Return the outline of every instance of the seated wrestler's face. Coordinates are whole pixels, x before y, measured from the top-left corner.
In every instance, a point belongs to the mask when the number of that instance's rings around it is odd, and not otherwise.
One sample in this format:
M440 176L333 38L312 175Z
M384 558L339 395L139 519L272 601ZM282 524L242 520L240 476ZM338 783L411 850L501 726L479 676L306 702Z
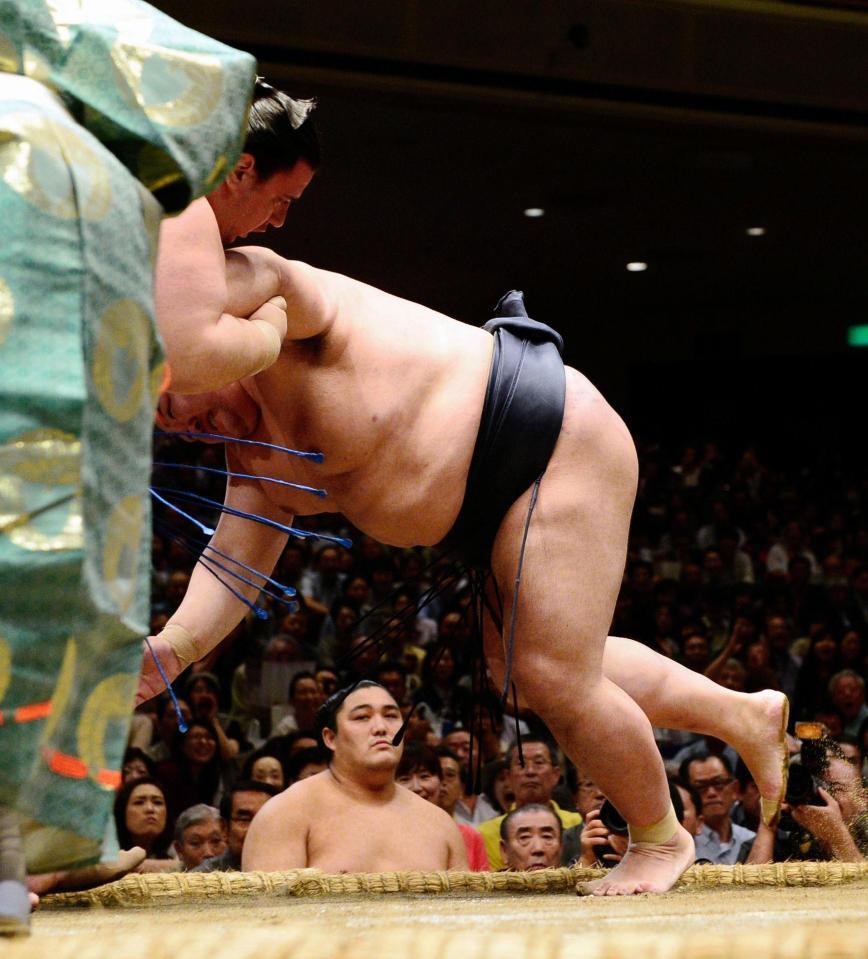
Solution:
M185 395L168 392L161 395L156 415L156 422L159 428L172 432L214 433L239 438L249 436L258 426L260 415L259 407L238 382L217 391L192 395ZM204 439L198 441L220 443L220 439Z

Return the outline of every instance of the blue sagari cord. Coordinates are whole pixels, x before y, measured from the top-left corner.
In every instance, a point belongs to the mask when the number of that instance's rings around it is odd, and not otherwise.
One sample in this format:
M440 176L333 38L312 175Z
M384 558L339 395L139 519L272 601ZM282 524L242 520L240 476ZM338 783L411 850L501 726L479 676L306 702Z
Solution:
M215 433L186 431L166 431L154 430L154 436L184 436L194 438L200 438L215 439L227 443L234 443L259 447L278 451L319 463L324 462L326 456L321 452L299 451L276 444L233 437Z
M327 496L326 490L284 480L272 477L263 476L256 474L238 473L213 467L208 467L192 464L174 463L155 461L154 466L207 472L222 475L231 478L251 479L262 482L269 482L288 487L323 498Z
M172 494L181 498L203 503L224 513L255 521L302 539L314 539L334 543L348 549L352 547L352 539L326 534L316 533L289 526L256 514L234 508L204 496L175 488L167 487L152 487L152 492Z
M152 656L159 673L166 686L173 704L178 720L178 728L183 734L187 731L188 727L184 720L179 704L166 673L150 642L150 638L146 637L145 641Z

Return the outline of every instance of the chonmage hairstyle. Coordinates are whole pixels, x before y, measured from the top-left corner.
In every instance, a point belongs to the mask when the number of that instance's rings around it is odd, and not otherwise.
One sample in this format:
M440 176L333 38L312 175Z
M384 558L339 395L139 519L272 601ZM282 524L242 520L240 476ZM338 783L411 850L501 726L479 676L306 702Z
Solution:
M314 170L320 165L321 157L318 134L310 115L315 106L315 99L295 99L270 85L262 77L257 77L247 124L247 135L243 151L252 155L260 178L267 178L280 169L292 169L299 160L305 160Z

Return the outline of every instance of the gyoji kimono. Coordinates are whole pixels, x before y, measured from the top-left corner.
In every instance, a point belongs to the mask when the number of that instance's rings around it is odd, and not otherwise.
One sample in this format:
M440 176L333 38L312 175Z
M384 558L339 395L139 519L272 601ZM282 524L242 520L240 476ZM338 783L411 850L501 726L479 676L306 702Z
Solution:
M154 319L153 270L160 218L215 188L239 157L256 64L252 58L186 28L139 0L0 0L0 804L16 808L22 816L30 871L61 868L96 861L119 774L149 615L150 513L148 490L154 405L162 374L162 355Z

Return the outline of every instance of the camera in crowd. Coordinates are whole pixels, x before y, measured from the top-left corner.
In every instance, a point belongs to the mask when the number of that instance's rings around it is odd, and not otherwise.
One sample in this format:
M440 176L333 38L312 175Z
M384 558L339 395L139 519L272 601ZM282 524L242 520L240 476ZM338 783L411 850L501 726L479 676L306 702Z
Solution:
M789 805L807 805L822 806L827 805L818 793L818 780L822 781L827 763L827 731L821 723L796 723L796 734L801 740L800 762L790 766L789 775L785 798Z

